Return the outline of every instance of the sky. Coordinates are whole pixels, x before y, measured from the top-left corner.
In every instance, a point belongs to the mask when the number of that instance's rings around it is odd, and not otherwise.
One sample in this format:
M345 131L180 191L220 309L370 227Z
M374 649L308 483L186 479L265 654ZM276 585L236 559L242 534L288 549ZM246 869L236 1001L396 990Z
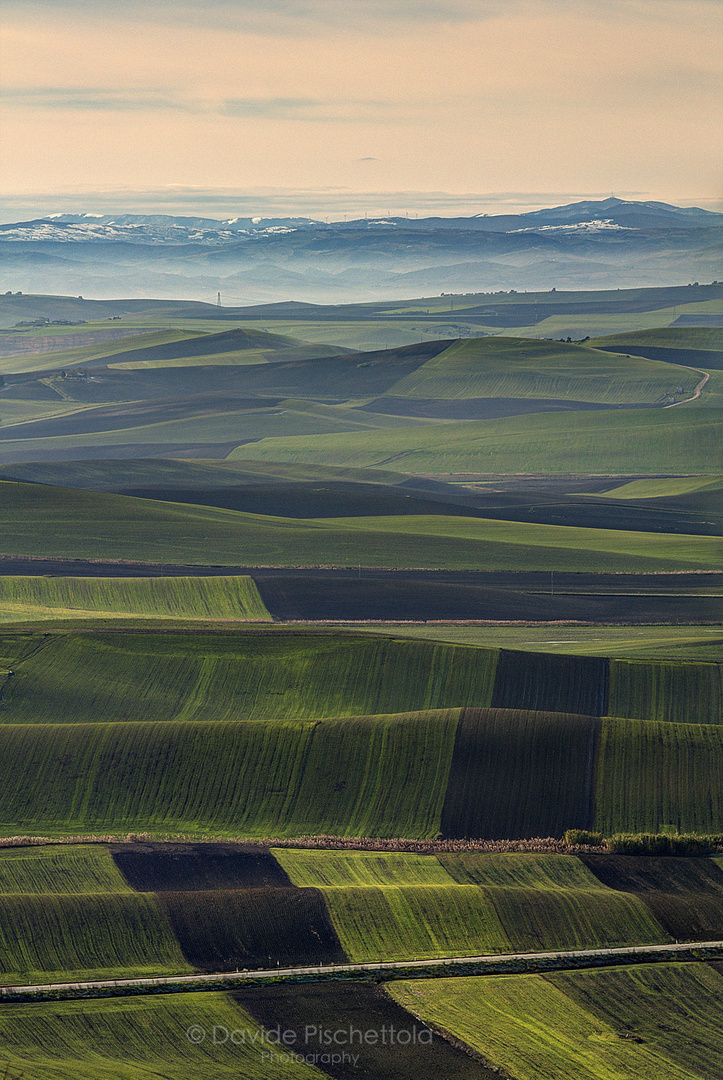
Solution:
M180 213L212 217L297 214L339 219L345 214L460 214L517 212L589 198L649 199L723 210L721 179L723 0L196 0L2 0L0 217L6 222L53 212Z

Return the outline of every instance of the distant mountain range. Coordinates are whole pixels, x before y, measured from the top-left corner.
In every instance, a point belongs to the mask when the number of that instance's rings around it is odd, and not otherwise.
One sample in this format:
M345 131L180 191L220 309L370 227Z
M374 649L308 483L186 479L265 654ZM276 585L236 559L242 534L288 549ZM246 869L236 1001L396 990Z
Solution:
M516 215L479 215L461 218L379 218L327 223L307 218L236 217L223 220L159 215L54 214L44 218L0 225L0 249L4 262L0 288L27 292L82 293L101 297L116 295L211 298L219 290L234 304L294 299L315 302L383 299L417 292L478 291L499 289L600 288L682 284L693 278L709 281L723 273L723 214L653 202L632 202L610 197Z

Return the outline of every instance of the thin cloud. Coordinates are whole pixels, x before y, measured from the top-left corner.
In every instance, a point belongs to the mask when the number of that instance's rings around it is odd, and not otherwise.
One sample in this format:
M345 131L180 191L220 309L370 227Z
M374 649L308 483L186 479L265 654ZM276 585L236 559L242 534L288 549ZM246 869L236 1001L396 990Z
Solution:
M188 103L152 90L132 92L104 88L82 87L36 87L32 88L12 88L3 92L3 104L12 106L38 109L116 111L120 112L154 110L192 111Z

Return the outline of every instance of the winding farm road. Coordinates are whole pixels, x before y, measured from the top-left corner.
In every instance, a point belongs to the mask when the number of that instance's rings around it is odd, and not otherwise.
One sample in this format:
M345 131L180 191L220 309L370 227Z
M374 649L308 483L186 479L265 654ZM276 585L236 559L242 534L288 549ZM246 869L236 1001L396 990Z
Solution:
M687 367L686 369L690 371L694 371L704 377L697 384L694 390L692 397L664 406L665 409L670 408L690 402L700 397L702 390L710 378L710 374L698 369Z
M202 989L209 983L239 983L290 976L312 981L314 975L327 980L330 975L345 974L351 976L366 971L399 972L399 978L405 978L411 969L442 968L455 965L488 967L491 974L501 964L546 961L573 968L598 966L601 961L619 959L622 963L648 957L659 959L694 950L709 950L723 953L723 941L709 941L577 950L450 957L423 960L387 961L233 971L144 978L39 984L20 984L0 986L0 1004L4 995L74 991L140 989L147 988L149 993L158 988L183 986L189 990ZM469 974L452 970L449 975Z

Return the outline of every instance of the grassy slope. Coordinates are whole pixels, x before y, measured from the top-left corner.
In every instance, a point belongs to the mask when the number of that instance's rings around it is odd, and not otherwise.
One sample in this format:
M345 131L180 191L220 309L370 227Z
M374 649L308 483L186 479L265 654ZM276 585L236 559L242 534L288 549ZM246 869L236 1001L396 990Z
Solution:
M696 1075L646 1047L617 1040L613 1025L596 1017L541 976L519 976L426 980L392 983L388 988L394 999L424 1020L439 1025L468 1044L497 1066L520 1080L627 1080L631 1077L644 1075L652 1080L688 1080Z
M720 780L723 763L723 729L720 725L682 724L640 720L607 719L603 721L598 761L595 827L609 835L619 831L652 832L671 829L683 832L723 833L723 791Z
M6 686L0 718L13 724L30 723L190 720L302 720L461 707L490 702L497 658L495 651L446 645L350 635L238 630L233 633L180 634L146 633L28 635L36 649L25 659L9 660L15 673ZM13 640L9 657L18 646Z
M635 660L611 660L610 665L610 680L608 713L612 716L667 721L675 723L695 723L714 724L723 723L723 665L672 661L647 662Z
M707 474L702 476L689 476L678 478L671 478L648 480L638 480L630 482L600 493L599 495L617 499L644 499L668 497L710 490L717 491L723 489L723 476Z
M192 993L153 998L83 1001L4 1006L0 1015L0 1038L3 1048L0 1060L11 1062L8 1080L20 1075L26 1080L118 1080L237 1080L241 1075L247 1080L323 1080L324 1074L311 1065L263 1061L258 1046L244 1045L239 1034L236 1041L214 1046L211 1035L214 1026L232 1031L258 1032L261 1025L226 995L213 993ZM194 1024L210 1034L208 1040L196 1046L184 1034Z
M560 399L611 404L654 404L678 384L691 393L698 379L695 375L656 361L623 357L613 352L596 352L573 344L512 338L491 338L459 341L395 385L389 392L402 397L445 399L493 397Z
M88 362L102 360L131 349L154 348L160 345L172 344L196 339L202 336L196 329L170 329L153 330L145 334L115 340L94 345L89 345L53 352L39 352L34 354L0 358L0 373L27 372L70 368Z
M0 849L0 895L33 894L69 894L73 895L102 893L129 894L134 893L115 865L108 849L94 845L66 845L58 847L41 847Z
M19 981L44 982L89 979L96 977L120 978L191 970L185 960L167 919L156 898L149 894L103 894L82 895L34 894L0 896L0 976L5 983Z
M519 627L459 626L429 623L425 624L374 624L359 629L372 633L387 633L421 640L441 640L462 644L561 654L619 657L718 661L723 647L723 627L685 627L663 626L627 627L575 627L535 626Z
M605 971L565 972L547 976L547 980L576 1004L592 1013L600 1021L609 1023L617 1030L629 1030L643 1037L647 1048L692 1075L712 1080L723 1078L723 976L706 964L662 964Z
M437 835L454 735L455 712L335 721L225 724L199 722L6 726L0 729L0 767L4 773L0 810L1 831L7 833L123 833L130 829L199 833L208 831L254 836L348 832L352 835Z
M530 569L568 569L572 550L579 569L600 570L718 568L720 543L716 537L680 536L437 516L385 517L341 519L289 519L132 498L95 492L4 482L0 483L0 506L3 518L2 553L29 556L126 559L236 565L318 565Z
M470 955L513 949L527 950L663 942L670 940L639 898L609 890L578 862L573 873L560 873L552 863L539 869L525 865L533 856L510 856L516 865L512 872L516 885L500 872L482 885L470 869L458 866L454 855L437 860L431 857L350 852L325 852L276 849L275 856L295 885L319 887L324 895L339 938L350 958L373 960L392 950L393 957ZM545 883L555 874L565 882L549 889ZM487 855L479 859L481 875ZM464 933L465 910L470 923Z
M0 621L25 620L63 615L72 617L125 616L143 615L152 617L248 620L272 620L251 577L169 578L64 578L2 576L0 580Z
M676 408L551 414L545 413L494 420L448 423L381 432L270 439L237 447L230 456L236 460L286 461L371 467L382 465L410 473L581 473L612 474L685 472L709 472L721 467L721 410Z
M626 346L648 346L676 349L720 352L723 347L723 330L719 328L661 326L649 329L643 329L626 333L616 333L597 338L590 342L590 346L601 348L610 348L623 353Z

